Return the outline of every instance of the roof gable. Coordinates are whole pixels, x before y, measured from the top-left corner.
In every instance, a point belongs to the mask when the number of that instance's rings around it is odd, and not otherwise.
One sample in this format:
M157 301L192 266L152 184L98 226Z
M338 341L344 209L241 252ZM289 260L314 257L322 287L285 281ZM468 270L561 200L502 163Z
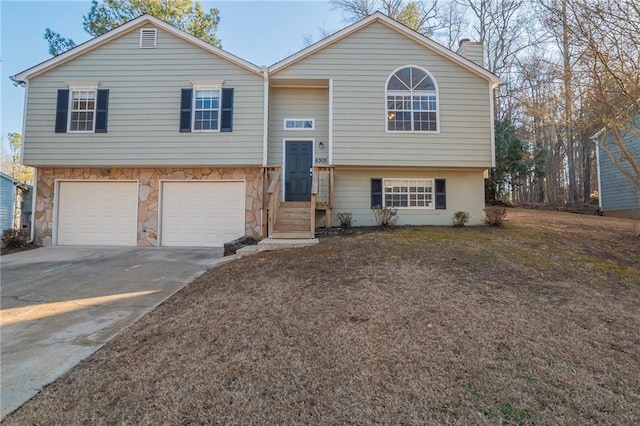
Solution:
M452 51L381 13L376 11L376 13L355 23L312 45L274 64L269 67L269 73L274 74L320 51L374 23L378 22L425 47L433 52L442 56L462 67L497 85L501 81L499 77L464 57Z
M18 83L23 83L33 78L102 46L121 36L146 25L151 24L179 38L195 45L213 54L256 74L261 74L260 67L232 54L216 47L202 40L152 16L145 14L126 23L106 33L96 37L69 50L59 55L49 59L9 78Z

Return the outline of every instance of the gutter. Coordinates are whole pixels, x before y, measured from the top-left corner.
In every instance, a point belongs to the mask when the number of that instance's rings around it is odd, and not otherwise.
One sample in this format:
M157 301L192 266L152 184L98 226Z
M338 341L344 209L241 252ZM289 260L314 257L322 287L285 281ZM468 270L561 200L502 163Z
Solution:
M34 179L32 187L32 200L31 215L30 234L30 238L28 242L30 244L34 242L35 238L35 217L37 208L37 204L36 202L37 198L36 196L37 192L38 174L38 168L34 166Z
M15 75L13 76L9 76L9 78L12 82L13 80L14 85L17 86L25 87L26 83L26 81L21 80L17 79Z

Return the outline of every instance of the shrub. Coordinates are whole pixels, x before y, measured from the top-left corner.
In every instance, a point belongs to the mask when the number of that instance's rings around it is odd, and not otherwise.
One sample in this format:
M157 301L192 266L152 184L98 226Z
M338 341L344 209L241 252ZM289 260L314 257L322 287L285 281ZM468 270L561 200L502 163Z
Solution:
M506 217L507 212L505 207L490 206L485 208L485 216L484 221L487 225L498 227L502 226L505 217Z
M397 209L388 207L383 207L377 206L372 208L376 221L376 226L384 228L394 226L397 219Z
M453 226L456 227L464 227L468 222L470 218L470 214L468 212L462 211L456 211L453 217Z
M599 195L598 191L593 191L590 195L590 204L596 205L599 204Z
M2 234L2 240L7 248L20 248L26 245L27 243L28 236L26 231L19 229L5 229Z
M352 226L352 213L348 212L344 212L342 213L338 213L336 216L339 222L339 227L342 232L346 232L350 230Z

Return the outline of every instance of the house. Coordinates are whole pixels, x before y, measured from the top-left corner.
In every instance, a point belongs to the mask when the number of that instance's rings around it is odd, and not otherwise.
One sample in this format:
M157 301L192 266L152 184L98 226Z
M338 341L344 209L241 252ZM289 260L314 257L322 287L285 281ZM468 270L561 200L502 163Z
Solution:
M640 165L640 116L634 114L636 119L620 128L612 127L603 129L594 135L594 139L598 142L596 153L598 180L599 206L601 214L607 216L640 218L640 190L638 184L640 177L633 169L631 162L628 158L634 158L636 166ZM627 155L623 153L617 141L623 142ZM626 170L626 174L622 169Z
M31 222L31 209L32 189L31 185L21 183L16 179L4 173L0 173L0 233L7 229L28 229Z
M372 206L398 208L398 224L449 225L456 210L468 211L476 224L483 219L485 172L494 165L493 122L493 90L500 80L473 61L483 57L476 43L468 45L469 59L454 53L378 12L273 65L259 67L181 31L147 14L10 78L26 87L26 105L23 162L36 168L37 206L34 223L34 237L40 244L171 246L218 246L237 237L313 238L316 226L331 225L337 212L351 212L357 225L375 225Z

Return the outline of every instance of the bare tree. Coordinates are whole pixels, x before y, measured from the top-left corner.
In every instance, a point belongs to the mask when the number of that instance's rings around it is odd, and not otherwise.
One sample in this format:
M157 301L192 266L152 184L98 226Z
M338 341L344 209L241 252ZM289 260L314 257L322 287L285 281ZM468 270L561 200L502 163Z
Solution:
M437 0L331 0L331 3L335 9L341 9L345 14L345 19L349 22L354 22L367 17L378 11L379 11L396 20L406 26L425 35L429 36L442 27L438 18L438 5Z
M466 8L455 0L450 0L438 3L438 14L440 21L440 29L435 32L435 38L445 46L452 50L456 50L460 41L468 30L468 20L466 16Z
M589 75L589 85L586 91L589 103L593 108L590 119L593 126L604 128L600 144L601 148L610 155L613 163L627 178L633 188L640 191L640 152L635 152L630 142L633 139L640 140L640 48L640 4L631 1L609 0L565 0L573 18L570 29L582 51L582 61L586 64Z

